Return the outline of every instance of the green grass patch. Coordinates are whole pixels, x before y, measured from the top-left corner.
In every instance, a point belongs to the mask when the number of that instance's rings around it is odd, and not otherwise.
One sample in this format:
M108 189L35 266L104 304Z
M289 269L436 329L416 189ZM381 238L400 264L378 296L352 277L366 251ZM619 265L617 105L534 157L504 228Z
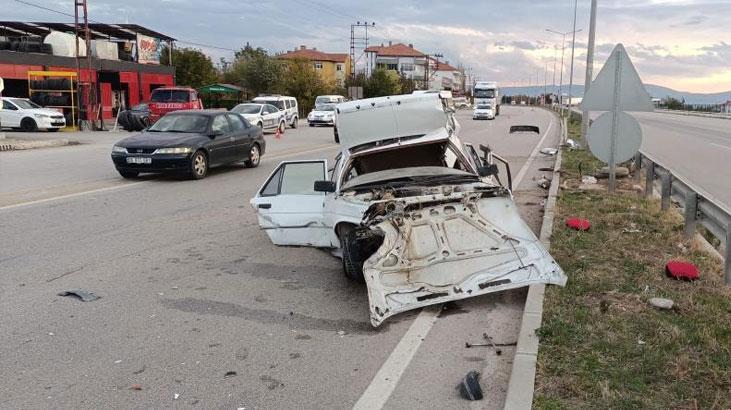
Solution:
M620 190L612 196L605 191L585 191L570 188L560 191L550 251L569 277L566 287L547 287L538 361L534 407L540 409L602 408L621 409L649 408L654 409L731 409L731 290L724 285L721 263L701 249L683 240L682 219L675 211L663 212L656 200L646 200L631 190ZM584 175L602 165L586 151L563 151L562 178L579 176L579 163ZM676 281L664 277L664 264L674 258L688 260L700 266L701 280L694 282ZM563 225L568 216L586 217L593 223L590 232L574 232ZM651 297L665 297L674 300L676 308L667 312L653 308L648 301ZM577 139L575 123L570 128L570 137Z

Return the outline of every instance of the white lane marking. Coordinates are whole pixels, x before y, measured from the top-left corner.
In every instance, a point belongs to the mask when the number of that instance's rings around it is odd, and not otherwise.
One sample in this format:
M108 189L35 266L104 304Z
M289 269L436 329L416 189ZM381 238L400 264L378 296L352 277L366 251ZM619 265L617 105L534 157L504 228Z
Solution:
M419 314L377 373L366 390L354 406L354 410L377 410L383 407L396 387L402 375L438 317L441 310L441 305L435 305L423 309Z
M513 186L513 190L517 190L522 180L537 156L554 123L553 114L549 125L544 134L537 144L524 165L516 176Z
M436 321L441 311L441 304L429 307L422 310L381 367L365 391L356 403L353 408L357 410L379 410L383 408L395 389L400 379ZM551 121L546 131L519 172L514 181L516 188L524 177L538 153L552 127L554 119L551 114Z
M47 198L29 201L0 207L0 211L10 210L28 206L40 204L53 201L58 201L98 193L118 190L153 181L155 180L144 180L146 181L141 181L106 187L73 193ZM334 148L336 147L330 144L327 146L322 146L318 148L297 152L291 152L284 154L265 158L268 160L273 160L285 158L297 155L302 155Z
M731 150L731 147L725 145L714 143L710 143L708 144L714 146L727 150Z

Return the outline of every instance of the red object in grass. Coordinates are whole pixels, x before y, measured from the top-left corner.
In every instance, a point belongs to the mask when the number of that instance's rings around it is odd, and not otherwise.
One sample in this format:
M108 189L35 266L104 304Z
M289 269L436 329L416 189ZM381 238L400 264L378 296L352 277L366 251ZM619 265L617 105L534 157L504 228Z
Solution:
M666 265L666 272L667 276L677 279L683 279L692 281L699 278L699 273L697 268L694 264L687 262L676 260L670 260Z
M587 231L591 228L591 224L589 220L575 217L571 217L566 220L566 225L570 228L576 230L583 231Z

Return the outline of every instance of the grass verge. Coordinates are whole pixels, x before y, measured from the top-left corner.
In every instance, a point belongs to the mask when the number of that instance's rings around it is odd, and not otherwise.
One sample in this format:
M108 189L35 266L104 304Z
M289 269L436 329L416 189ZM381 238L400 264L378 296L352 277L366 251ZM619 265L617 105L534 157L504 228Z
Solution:
M722 263L684 239L682 218L676 211L662 212L657 201L644 199L625 181L624 188L611 196L604 190L561 189L550 251L569 277L567 287L548 287L545 296L534 400L534 407L540 409L586 408L731 409L731 289L723 285ZM600 166L588 151L564 151L562 179L580 181L579 166L585 173ZM664 277L664 264L675 257L698 264L702 278L695 282L676 281ZM586 217L593 223L590 232L571 231L563 225L568 216ZM650 306L648 300L653 297L671 298L675 303L673 310L659 310ZM569 127L570 136L578 141L576 124Z

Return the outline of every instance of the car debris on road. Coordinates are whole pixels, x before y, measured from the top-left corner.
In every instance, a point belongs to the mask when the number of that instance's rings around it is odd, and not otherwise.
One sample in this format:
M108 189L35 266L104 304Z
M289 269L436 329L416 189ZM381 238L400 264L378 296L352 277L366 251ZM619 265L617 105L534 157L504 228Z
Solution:
M61 296L71 296L75 297L84 302L90 302L101 298L92 292L82 289L71 289L69 290L60 292L56 295Z
M520 216L512 197L512 181L508 162L482 145L483 156L470 144L463 143L458 136L460 128L447 94L432 93L383 97L340 103L336 120L341 151L330 170L326 160L287 161L277 167L250 202L257 213L259 224L274 244L340 249L345 274L352 279L366 282L369 299L371 324L376 327L393 315L417 308L540 283L565 285L566 276ZM496 160L505 164L506 175L501 181Z

